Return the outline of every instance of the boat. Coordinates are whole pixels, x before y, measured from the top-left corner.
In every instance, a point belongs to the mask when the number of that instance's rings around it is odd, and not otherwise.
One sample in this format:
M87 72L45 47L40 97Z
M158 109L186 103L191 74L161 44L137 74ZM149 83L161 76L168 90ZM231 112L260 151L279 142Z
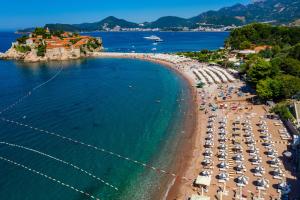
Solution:
M157 50L157 48L153 48L150 50L155 51Z
M144 37L144 39L156 41L154 42L163 42L163 40L159 37L155 35L151 35L151 36Z

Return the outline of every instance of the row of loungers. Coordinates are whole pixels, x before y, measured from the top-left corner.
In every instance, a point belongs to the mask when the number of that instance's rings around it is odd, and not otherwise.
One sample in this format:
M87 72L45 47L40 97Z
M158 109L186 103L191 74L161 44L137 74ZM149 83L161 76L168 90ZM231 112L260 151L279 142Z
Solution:
M235 78L231 75L225 70L218 67L200 67L202 68L197 68L193 69L193 72L198 79L205 84L212 84L216 83L217 84L231 82L235 81Z

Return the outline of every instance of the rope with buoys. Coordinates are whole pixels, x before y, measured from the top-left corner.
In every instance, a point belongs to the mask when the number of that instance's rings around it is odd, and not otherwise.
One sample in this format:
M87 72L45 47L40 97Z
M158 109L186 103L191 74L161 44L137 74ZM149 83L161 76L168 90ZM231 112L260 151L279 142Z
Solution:
M57 179L47 175L41 172L24 165L14 161L8 159L4 157L0 156L0 160L5 161L9 163L24 169L33 173L41 176L56 183L68 188L84 195L92 199L100 200L100 199L96 197L89 193L83 191L61 181Z
M100 178L89 172L88 171L81 168L76 165L53 156L42 152L34 149L19 145L6 142L0 141L0 144L6 145L11 147L18 148L24 150L25 150L36 153L40 155L44 156L57 161L73 168L88 175L89 176L95 179L112 188L116 190L118 190L118 188Z
M0 111L0 115L9 110L13 108L27 98L32 95L33 92L44 86L48 83L55 79L62 71L63 69L62 65L59 69L51 78L44 82L36 86L30 90L23 96L21 97L16 101L10 105L6 107Z
M0 120L16 125L20 126L25 127L27 128L43 134L51 135L64 140L70 142L84 146L94 150L99 151L117 158L128 161L132 163L136 164L149 169L158 173L163 174L169 175L183 180L190 181L195 180L183 176L179 176L174 173L155 167L145 163L122 155L94 145L90 144L84 142L70 137L64 136L55 132L53 132L35 127L34 127L30 125L12 120L11 120L1 117Z

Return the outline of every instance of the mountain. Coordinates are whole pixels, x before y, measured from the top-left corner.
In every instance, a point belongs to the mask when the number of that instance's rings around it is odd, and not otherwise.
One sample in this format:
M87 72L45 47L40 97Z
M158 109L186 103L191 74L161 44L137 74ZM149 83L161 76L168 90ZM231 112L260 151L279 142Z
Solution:
M186 27L191 27L193 24L194 23L187 19L174 16L165 16L167 17L162 17L157 20L153 22L148 23L146 26L150 28L163 28Z
M102 30L105 28L109 28L111 29L115 27L115 26L119 26L125 28L134 28L139 26L137 23L129 22L123 19L119 19L115 17L111 16L110 16L98 22L92 23L72 24L46 24L45 27L47 27L51 30L61 30L73 32L88 31L93 31Z
M198 25L227 26L235 25L240 26L255 22L263 22L275 24L299 24L300 16L300 0L253 0L251 4L246 5L240 4L236 4L230 7L225 7L215 11L208 11L200 14L200 15L190 18L182 18L174 16L170 16L162 17L155 21L143 23L143 28L159 28L165 30L171 30L174 28L184 28L182 27L195 28L200 26ZM92 31L112 29L117 26L124 28L141 28L141 25L111 16L94 23L70 24L46 24L45 26L52 30L77 31ZM21 32L26 32L25 30L21 30Z
M300 19L300 0L266 0L264 1L255 1L254 3L246 5L238 4L230 7L226 7L221 9L217 11L209 11L201 14L191 19L196 23L204 23L218 25L232 25L230 24L239 25L243 25L255 22L271 22L275 24L285 24L293 22L298 19Z

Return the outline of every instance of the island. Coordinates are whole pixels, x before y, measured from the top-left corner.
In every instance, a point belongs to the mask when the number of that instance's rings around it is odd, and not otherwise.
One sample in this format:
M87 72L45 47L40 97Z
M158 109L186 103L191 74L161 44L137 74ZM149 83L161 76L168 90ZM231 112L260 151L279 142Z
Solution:
M36 28L34 31L27 35L24 35L16 40L16 42L13 42L11 48L4 53L0 55L0 59L8 59L21 60L27 62L49 61L52 60L64 60L77 59L90 56L92 53L101 51L103 49L102 40L101 38L96 38L89 36L83 36L76 33L67 32L63 31L52 31L47 28Z

